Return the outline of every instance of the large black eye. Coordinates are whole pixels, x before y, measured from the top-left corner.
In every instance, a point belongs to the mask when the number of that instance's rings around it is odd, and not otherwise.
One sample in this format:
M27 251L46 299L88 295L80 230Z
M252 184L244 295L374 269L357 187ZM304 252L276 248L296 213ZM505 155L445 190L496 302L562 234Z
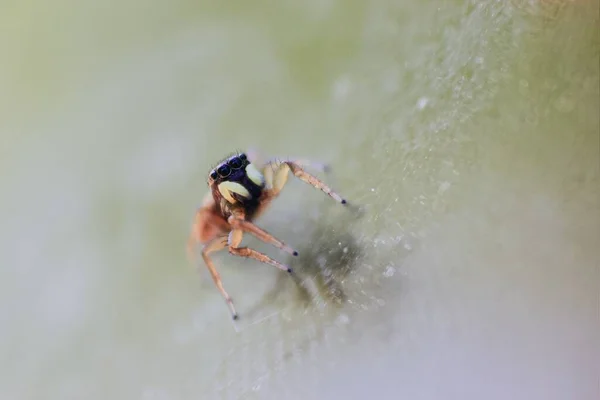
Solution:
M229 160L228 164L231 168L236 169L237 169L241 168L242 164L242 163L241 159L237 157L233 157L233 158Z
M216 178L217 180L218 175L216 171L212 170L214 171L211 171L210 175L211 179L215 180Z
M245 153L243 153L239 155L239 158L243 161L244 161L248 158L247 157Z
M222 164L217 170L218 174L223 178L224 178L228 177L231 173L231 168L226 164Z

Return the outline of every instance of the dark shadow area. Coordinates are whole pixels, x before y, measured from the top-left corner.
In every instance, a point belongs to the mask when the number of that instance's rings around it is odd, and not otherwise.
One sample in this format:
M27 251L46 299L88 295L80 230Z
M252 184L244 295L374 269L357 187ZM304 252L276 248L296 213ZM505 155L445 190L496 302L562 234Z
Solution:
M294 270L292 274L277 274L276 280L271 290L264 295L261 301L254 305L248 312L248 317L254 316L267 305L280 301L284 296L286 302L290 302L289 292L294 292L295 305L306 309L314 307L317 303L325 303L340 306L346 302L348 296L344 289L344 280L360 265L364 255L364 248L354 230L355 224L363 214L351 209L339 212L327 213L327 217L321 218L311 221L307 225L309 239L304 241L297 249L300 255L296 257L290 256L284 261Z
M349 231L329 225L317 226L310 242L301 249L299 257L290 258L289 262L294 271L294 280L298 291L305 298L309 298L312 291L316 289L317 293L312 292L312 297L319 295L327 301L339 304L345 303L347 297L343 287L343 282L350 272L355 269L363 254L362 249L354 235Z

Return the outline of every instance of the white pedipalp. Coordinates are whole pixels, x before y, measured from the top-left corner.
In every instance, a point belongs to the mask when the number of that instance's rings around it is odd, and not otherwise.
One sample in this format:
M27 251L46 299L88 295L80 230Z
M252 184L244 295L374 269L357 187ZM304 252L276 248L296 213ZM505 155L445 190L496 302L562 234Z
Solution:
M248 199L252 198L252 197L248 190L241 184L236 182L227 181L219 184L218 189L221 194L228 202L232 203L236 203L237 201L233 196L234 193L244 197Z
M265 178L261 172L251 163L250 163L245 167L246 174L251 181L257 185L262 187L263 186L265 182Z

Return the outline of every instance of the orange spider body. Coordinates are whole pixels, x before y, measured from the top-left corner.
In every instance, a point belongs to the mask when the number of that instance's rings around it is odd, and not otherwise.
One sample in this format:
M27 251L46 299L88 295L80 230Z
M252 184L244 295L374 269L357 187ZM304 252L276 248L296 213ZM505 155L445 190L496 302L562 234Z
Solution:
M341 204L348 203L317 178L304 171L302 165L310 162L294 161L273 161L262 164L259 169L251 162L245 153L232 155L224 160L214 169L210 171L208 179L209 192L204 199L203 203L197 211L188 242L188 253L193 260L195 246L199 244L203 245L201 255L217 287L226 301L235 320L238 316L230 297L223 287L220 277L209 255L214 252L227 248L231 254L243 257L252 258L291 273L291 269L266 255L250 248L240 246L244 233L251 233L259 239L295 256L297 252L283 242L251 222L262 214L271 202L277 197L287 181L289 171L303 181L324 192Z

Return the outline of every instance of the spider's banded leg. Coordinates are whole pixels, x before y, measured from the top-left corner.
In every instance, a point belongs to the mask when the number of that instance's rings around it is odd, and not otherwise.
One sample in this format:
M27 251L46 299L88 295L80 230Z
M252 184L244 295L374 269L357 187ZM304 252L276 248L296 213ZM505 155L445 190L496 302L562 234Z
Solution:
M292 269L272 259L266 255L255 250L251 249L247 247L238 247L241 243L243 235L243 231L240 229L233 229L230 233L228 239L229 252L234 255L242 257L251 258L267 264L271 265L280 269L287 272L292 273Z
M301 180L324 192L336 201L342 204L347 204L347 201L334 191L327 185L316 177L303 170L300 166L292 162L286 162L285 164L287 165L295 176Z
M334 191L326 184L314 176L303 170L301 166L291 161L278 161L272 163L264 168L264 175L267 182L267 187L271 187L273 195L277 195L282 189L286 183L288 178L288 172L292 172L299 179L322 191L339 203L343 204L347 204L347 201Z
M238 315L236 311L231 298L224 288L219 274L209 256L209 254L223 249L227 247L228 241L226 236L221 236L208 243L202 250L202 256L216 286L224 298L228 305L234 320L238 318Z
M228 218L228 222L233 228L237 228L242 231L247 232L252 234L261 240L266 243L271 244L280 249L294 256L298 256L298 252L293 249L282 241L274 237L274 236L260 228L254 224L239 217L235 216L231 216Z

